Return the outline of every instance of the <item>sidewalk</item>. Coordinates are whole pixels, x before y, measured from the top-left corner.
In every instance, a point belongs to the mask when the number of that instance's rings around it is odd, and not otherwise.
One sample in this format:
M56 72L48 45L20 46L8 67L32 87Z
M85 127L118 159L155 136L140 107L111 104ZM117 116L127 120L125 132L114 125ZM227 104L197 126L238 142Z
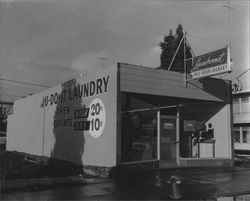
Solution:
M104 179L98 178L94 179L80 180L77 184L53 186L45 188L37 188L33 190L16 192L2 193L0 197L0 200L26 200L30 197L42 200L123 200L170 200L169 196L171 192L170 185L166 183L170 176L177 175L181 177L181 183L179 186L180 193L182 197L181 200L223 200L222 197L228 197L232 196L250 194L250 168L219 169L215 168L184 168L182 169L167 169L149 170L129 170L117 172L114 178L110 179Z
M181 184L177 186L179 186L180 192L183 200L206 199L211 199L221 197L226 197L245 194L250 194L250 168L235 168L230 168L226 169L218 168L194 168L176 169L178 170L170 169L166 169L158 170L146 173L135 173L134 175L130 173L131 176L125 175L120 177L123 184L130 183L133 187L132 186L134 192L136 187L138 190L142 190L141 196L145 193L150 195L152 199L163 199L169 196L171 192L170 184L165 183L171 176L175 175L180 176L181 180ZM151 196L155 192L159 192L159 194L164 195L163 197L158 195L155 197ZM144 186L145 188L141 188L137 186Z

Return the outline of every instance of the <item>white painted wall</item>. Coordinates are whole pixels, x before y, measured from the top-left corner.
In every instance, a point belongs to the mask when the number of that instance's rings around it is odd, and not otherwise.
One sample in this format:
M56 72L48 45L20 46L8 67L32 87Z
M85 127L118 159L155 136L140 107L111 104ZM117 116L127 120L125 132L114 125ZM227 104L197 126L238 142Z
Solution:
M80 164L111 167L116 165L116 135L117 95L117 67L109 67L101 70L95 73L92 73L68 83L75 83L75 85L79 85L93 81L97 84L97 80L106 78L107 83L106 92L103 88L91 96L71 100L69 93L70 89L67 87L66 100L53 105L49 103L46 106L42 104L44 97L57 93L60 95L65 87L65 83L61 85L48 89L33 95L19 100L14 103L14 110L13 115L9 116L8 121L7 150L12 151L17 151L31 154L56 158ZM55 128L54 124L55 120L61 120L71 118L73 122L86 121L86 118L75 118L74 113L77 110L83 108L83 104L86 108L90 108L88 119L93 118L102 118L96 114L92 114L91 104L94 99L103 101L105 113L100 113L104 119L103 124L103 131L99 132L100 136L96 137L91 131L76 131L73 126L66 127L62 126ZM66 106L70 108L68 114L60 114L56 113L57 108ZM72 96L74 89L74 85L72 88Z
M220 157L227 158L231 158L232 154L231 149L232 149L231 144L231 124L230 116L231 118L230 108L230 104L228 104L225 106L211 118L206 122L207 127L208 127L208 123L212 123L212 125L214 129L214 136L216 141L215 144L215 156L216 158Z
M7 136L7 150L24 152L28 153L32 153L36 155L42 155L42 151L43 149L42 145L43 135L43 118L44 112L40 105L41 104L40 99L41 94L36 94L19 100L14 103L14 111L12 115L8 117Z

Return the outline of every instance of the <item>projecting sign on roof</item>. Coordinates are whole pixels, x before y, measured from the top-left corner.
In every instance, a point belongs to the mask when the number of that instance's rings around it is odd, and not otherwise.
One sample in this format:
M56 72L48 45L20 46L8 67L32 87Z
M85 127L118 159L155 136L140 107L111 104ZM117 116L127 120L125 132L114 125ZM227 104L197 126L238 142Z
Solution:
M202 55L193 58L193 67L191 73L192 78L200 78L209 76L216 75L224 73L231 72L230 65L230 60L229 47L225 47L225 48L212 52Z

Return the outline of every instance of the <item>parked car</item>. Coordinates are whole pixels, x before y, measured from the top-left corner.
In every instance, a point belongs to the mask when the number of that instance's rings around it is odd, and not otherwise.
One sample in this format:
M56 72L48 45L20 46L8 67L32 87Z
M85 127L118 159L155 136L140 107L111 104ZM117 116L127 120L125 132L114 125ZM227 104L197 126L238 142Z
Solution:
M6 132L0 132L0 145L3 146L1 145L6 145L6 139L7 135L6 137Z

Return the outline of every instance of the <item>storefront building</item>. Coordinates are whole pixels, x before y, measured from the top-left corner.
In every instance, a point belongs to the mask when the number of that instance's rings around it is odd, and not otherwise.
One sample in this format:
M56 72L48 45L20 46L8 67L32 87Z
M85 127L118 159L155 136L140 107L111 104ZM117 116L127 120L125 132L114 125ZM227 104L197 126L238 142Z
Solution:
M247 90L243 90L234 92L233 95L233 125L234 141L235 153L238 154L245 154L249 155L250 153L250 91L249 89Z
M219 79L207 78L185 82L184 75L180 73L127 64L118 63L115 67L106 68L71 81L66 82L61 85L17 101L14 104L14 113L9 117L8 122L7 150L13 150L40 156L45 156L68 161L82 165L109 167L115 167L121 165L140 165L151 164L155 167L233 166L233 145L231 131L232 124L231 103L231 87L229 82Z

